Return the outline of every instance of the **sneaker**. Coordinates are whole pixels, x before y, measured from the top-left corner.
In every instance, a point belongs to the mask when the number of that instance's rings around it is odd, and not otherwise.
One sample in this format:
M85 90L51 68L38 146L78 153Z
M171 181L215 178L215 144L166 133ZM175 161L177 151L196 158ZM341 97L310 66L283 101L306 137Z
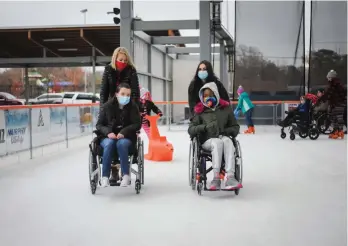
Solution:
M122 180L120 186L122 187L126 187L130 185L131 183L131 179L129 175L124 175L122 178Z
M234 178L236 177L231 176L233 177L227 177L227 179L225 183L225 189L234 189L238 187L239 186L239 182Z
M101 183L101 187L104 188L109 186L110 185L109 182L109 178L105 177L102 177Z
M221 187L221 182L220 177L217 177L215 178L211 181L209 189L212 190L219 190Z

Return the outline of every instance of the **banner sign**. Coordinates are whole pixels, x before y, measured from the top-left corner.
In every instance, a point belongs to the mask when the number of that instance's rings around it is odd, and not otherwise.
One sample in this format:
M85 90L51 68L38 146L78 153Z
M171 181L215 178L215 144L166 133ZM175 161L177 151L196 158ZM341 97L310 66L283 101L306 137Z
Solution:
M68 138L71 138L76 137L81 135L80 122L80 116L79 107L67 107L67 115L68 133Z
M80 119L81 134L91 133L92 131L92 118L91 107L79 107Z
M50 142L50 109L48 108L33 108L31 114L32 123L31 128L32 126L32 143L33 147L37 147L49 144Z
M0 156L5 155L7 151L6 144L6 139L5 137L6 135L5 130L6 132L5 123L5 115L3 110L0 110Z
M291 111L297 108L299 104L300 103L285 103L285 108L284 106L285 110L286 111Z
M29 109L19 109L15 110L11 110L5 111L6 137L6 144L8 153L29 149L30 145L29 120Z
M92 109L92 123L94 130L95 128L96 124L98 120L100 107L98 106L93 106Z
M50 108L50 142L54 143L60 141L65 140L66 136L66 111L65 107L53 107L55 108Z

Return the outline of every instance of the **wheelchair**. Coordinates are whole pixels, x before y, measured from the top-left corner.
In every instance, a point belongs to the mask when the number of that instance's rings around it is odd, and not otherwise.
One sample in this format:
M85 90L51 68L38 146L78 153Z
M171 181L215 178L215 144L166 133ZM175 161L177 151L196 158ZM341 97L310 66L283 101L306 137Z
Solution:
M191 140L189 154L189 184L193 190L197 190L198 195L202 195L202 191L214 191L207 188L207 174L214 169L212 166L207 169L206 162L212 162L212 157L211 152L203 149L199 140L199 137L192 137ZM225 191L234 191L236 195L239 195L239 190L243 187L242 183L243 173L243 169L242 154L240 145L239 141L232 137L230 137L233 143L235 150L234 154L235 164L235 178L240 184L237 188L233 189L219 189ZM222 162L220 173L220 179L224 179L225 174L224 165L224 159Z
M328 135L333 133L334 132L334 128L331 121L331 117L330 113L326 112L318 112L317 114L313 115L313 120L322 135L323 134Z
M103 149L100 145L100 137L98 137L98 131L92 132L97 135L92 141L89 145L89 176L91 193L95 194L97 187L101 185L101 179L102 175L101 168L102 163ZM132 173L136 176L135 187L136 194L140 194L141 187L144 183L144 147L143 142L138 133L137 140L135 144L133 144L129 157L130 169L130 173ZM113 162L111 169L111 176L114 178L112 183L111 181L109 186L120 186L120 183L122 175L120 165ZM133 169L131 165L137 165L137 170Z
M295 134L298 134L301 138L305 138L309 137L311 140L315 140L319 137L320 133L316 123L313 118L313 114L311 106L311 102L308 98L306 101L308 111L304 112L300 112L295 115L291 121L288 127L290 135L290 140L295 140ZM281 133L280 138L285 139L286 138L286 134L284 130L285 126L281 128Z

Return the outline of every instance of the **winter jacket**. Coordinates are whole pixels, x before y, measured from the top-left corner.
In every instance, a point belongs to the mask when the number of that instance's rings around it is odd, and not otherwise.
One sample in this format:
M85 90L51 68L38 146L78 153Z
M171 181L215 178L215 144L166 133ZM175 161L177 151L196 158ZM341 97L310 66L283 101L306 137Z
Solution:
M190 113L193 115L195 105L200 102L199 93L200 90L205 83L200 80L199 79L198 81L192 80L189 86L188 91L188 100ZM221 83L219 79L215 77L215 81L208 81L210 82L214 82L216 85L221 98L227 102L229 102L230 101L228 93L223 84Z
M226 136L231 136L235 137L238 135L240 128L234 116L232 108L228 102L220 98L217 86L213 81L204 85L201 89L199 93L200 102L194 107L195 113L192 119L189 126L188 132L191 137L199 136L201 144L211 138L217 138L221 135ZM213 91L218 102L219 102L215 108L210 108L206 107L203 103L203 91L205 88L209 88Z
M247 92L242 92L239 97L238 103L237 106L237 110L242 110L243 114L245 114L249 109L254 108L254 106L249 97L249 96Z
M318 98L316 95L309 93L308 92L305 96L305 98L311 101L314 106L317 102Z
M323 96L319 98L318 102L323 102L327 101L330 107L333 108L337 106L343 106L347 104L347 94L346 90L341 83L338 78L334 78L330 81L329 82L329 86L325 91Z
M126 105L121 109L118 102L117 98L113 97L112 99L107 102L101 107L98 120L96 126L101 138L106 138L108 134L113 132L115 134L121 133L126 138L130 139L133 143L136 142L136 132L140 130L141 126L141 119L139 111L137 105L132 101Z
M101 84L100 97L100 104L102 105L110 99L114 97L116 90L117 86L122 83L126 83L130 85L131 89L131 99L139 105L140 91L139 87L139 83L136 69L134 67L128 66L121 72L118 71L112 68L110 64L104 67L105 68Z
M299 104L297 108L296 109L297 112L302 112L303 113L308 112L308 107L307 109L308 105L309 104L304 103L303 104Z
M146 100L145 103L141 103L140 106L140 113L142 117L142 124L147 124L149 127L150 125L149 121L145 118L145 115L151 115L151 111L155 112L154 113L162 116L162 112L161 111L152 101L148 100Z

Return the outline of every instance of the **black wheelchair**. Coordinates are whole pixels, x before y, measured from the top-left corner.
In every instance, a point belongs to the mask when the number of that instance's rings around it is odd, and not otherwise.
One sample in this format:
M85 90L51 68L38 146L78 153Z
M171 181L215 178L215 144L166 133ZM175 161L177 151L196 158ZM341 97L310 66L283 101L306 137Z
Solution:
M317 125L313 119L313 114L311 105L311 101L307 99L305 103L307 104L307 111L303 112L297 112L292 118L288 126L290 135L290 139L293 140L295 139L295 134L298 134L301 138L305 138L309 137L311 140L315 140L319 137L320 133L319 129L318 129ZM284 139L286 138L286 134L284 131L285 127L281 127L281 138ZM288 113L290 112L285 112Z
M101 138L97 136L99 135L97 131L92 132L97 135L92 141L89 145L90 152L89 153L89 176L91 192L93 194L95 194L97 187L101 185L101 167L102 163L103 149L100 145ZM130 169L130 173L132 173L136 176L135 187L136 194L140 194L141 187L144 183L144 144L138 133L137 141L132 147L129 157ZM120 164L113 162L111 169L112 183L110 180L110 186L120 186L120 183L122 175L121 171ZM132 165L137 165L137 170L133 169Z
M331 120L331 116L330 113L326 112L318 112L318 113L313 115L313 123L315 123L321 134L323 134L328 135L333 133L334 132L334 128Z
M207 174L214 169L211 167L207 168L206 162L212 162L212 157L211 152L203 149L199 140L199 137L192 137L191 140L189 154L189 184L193 190L197 190L198 194L201 195L203 190L206 191L213 191L208 189L207 188ZM234 153L235 165L235 179L239 182L239 186L233 190L227 189L219 189L225 191L234 191L237 196L241 188L243 188L242 182L243 174L243 167L242 154L240 144L238 140L232 137L230 137L233 143L235 149ZM220 173L220 178L223 179L224 177L225 171L224 167L225 163L223 157Z

